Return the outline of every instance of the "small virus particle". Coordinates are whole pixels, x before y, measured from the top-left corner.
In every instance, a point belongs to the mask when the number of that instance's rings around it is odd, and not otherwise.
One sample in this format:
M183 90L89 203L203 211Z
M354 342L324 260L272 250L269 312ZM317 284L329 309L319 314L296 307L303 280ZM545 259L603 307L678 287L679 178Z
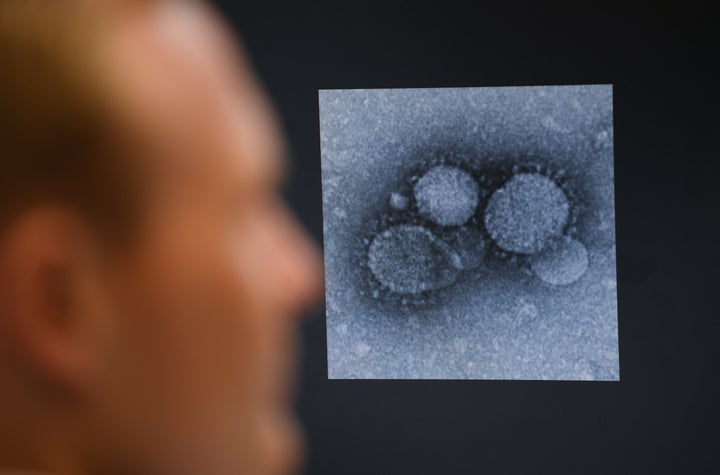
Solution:
M361 342L356 345L355 346L354 351L355 355L359 358L363 358L364 357L370 352L372 348L367 344L363 342Z
M596 149L611 148L613 143L613 134L612 128L606 130L602 130L596 135L594 145Z
M518 304L516 315L516 319L520 321L525 321L534 319L538 314L538 310L536 305L532 302L528 302L521 298Z
M368 250L368 267L379 282L391 291L400 294L418 294L425 291L438 289L451 285L457 277L462 262L454 249L423 226L407 225L399 225L387 229L375 236Z
M604 280L603 278L603 283L608 290L615 290L617 287L617 283L616 279L612 278L605 278Z
M407 197L399 193L394 192L391 193L390 202L391 207L398 210L403 210L407 208L409 201Z
M509 252L521 254L534 254L544 249L550 240L561 235L568 221L570 208L569 201L564 191L548 177L539 173L521 173L515 175L491 196L485 211L484 220L487 231L500 248Z
M531 257L530 263L532 271L544 282L553 285L568 285L578 281L587 270L588 266L588 254L586 248L580 241L570 238L559 239L542 252Z
M441 226L456 226L465 224L474 213L478 203L479 195L479 188L477 183L471 175L459 168L445 165L440 165L431 169L418 180L414 187L414 194L420 214Z

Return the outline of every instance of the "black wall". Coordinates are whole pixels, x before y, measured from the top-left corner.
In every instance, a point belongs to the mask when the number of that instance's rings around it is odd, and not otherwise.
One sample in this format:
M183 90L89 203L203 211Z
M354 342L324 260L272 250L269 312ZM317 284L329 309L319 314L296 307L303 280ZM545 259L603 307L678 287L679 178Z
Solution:
M321 88L424 87L614 83L618 275L621 382L423 381L328 381L323 311L305 325L304 378L297 407L309 437L307 475L394 474L674 474L719 473L717 355L720 311L719 246L720 169L716 147L720 134L714 101L718 50L711 47L717 25L710 13L687 3L616 8L606 3L558 6L478 1L461 8L448 1L389 3L324 1L302 2L235 2L227 0L218 4L241 34L258 71L281 114L293 154L294 174L286 194L297 213L320 242L322 238L321 190L317 90Z

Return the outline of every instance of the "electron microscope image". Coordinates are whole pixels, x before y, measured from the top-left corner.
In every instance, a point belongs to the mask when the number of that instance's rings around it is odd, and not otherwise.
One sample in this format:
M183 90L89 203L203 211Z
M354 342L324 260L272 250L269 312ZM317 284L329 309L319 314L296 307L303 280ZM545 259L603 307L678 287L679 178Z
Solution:
M606 85L408 89L327 90L319 91L327 322L328 376L332 379L418 379L619 380L613 153L612 85Z

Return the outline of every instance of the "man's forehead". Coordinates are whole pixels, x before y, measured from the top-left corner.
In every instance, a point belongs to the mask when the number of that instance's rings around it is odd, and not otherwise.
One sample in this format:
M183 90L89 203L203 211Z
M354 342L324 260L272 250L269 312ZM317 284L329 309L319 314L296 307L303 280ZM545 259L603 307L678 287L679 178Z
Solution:
M130 127L140 129L144 138L151 141L169 155L188 155L202 153L208 157L225 155L234 162L241 175L249 181L275 182L284 172L284 151L275 116L240 49L218 18L206 7L199 4L182 2L162 2L152 8L132 12L113 35L108 35L106 71L117 104ZM212 163L206 161L205 166L211 167Z

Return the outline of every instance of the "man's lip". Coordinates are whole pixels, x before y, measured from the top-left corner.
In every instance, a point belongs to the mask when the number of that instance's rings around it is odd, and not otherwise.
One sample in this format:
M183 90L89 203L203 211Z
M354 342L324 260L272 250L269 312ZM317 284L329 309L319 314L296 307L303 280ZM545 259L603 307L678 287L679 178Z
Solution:
M284 386L286 386L282 389L285 404L292 404L297 395L299 388L299 384L300 380L299 376L299 372L295 370L290 370L286 376Z
M278 351L283 357L278 359L276 370L272 373L276 376L274 383L275 396L280 404L287 405L292 405L300 386L300 353L298 350L299 345L298 338L294 338L292 342L286 345L291 348L286 348L285 351Z

